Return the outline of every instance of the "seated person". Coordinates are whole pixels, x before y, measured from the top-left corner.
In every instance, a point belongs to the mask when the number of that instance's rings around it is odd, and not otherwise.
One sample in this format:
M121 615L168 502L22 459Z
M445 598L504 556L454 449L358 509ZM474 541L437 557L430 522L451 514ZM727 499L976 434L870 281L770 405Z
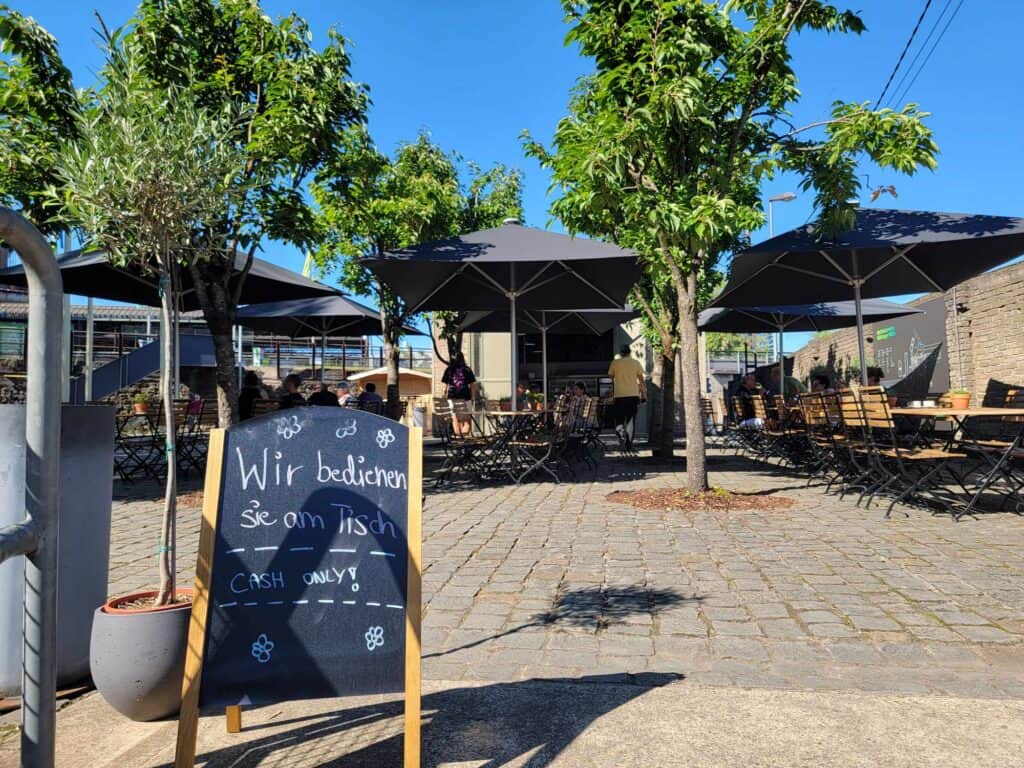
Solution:
M785 392L783 392L781 378L781 371L778 365L771 367L769 378L768 394L771 396L784 395L787 399L792 398L799 394L806 392L806 388L799 380L791 376L785 376Z
M580 429L586 426L583 417L583 411L588 396L586 384L582 381L576 381L572 387L570 411L573 418L574 428Z
M740 399L741 413L736 415L741 427L750 427L759 428L763 427L763 421L757 417L754 408L754 397L761 397L756 378L753 373L747 373L741 380L737 395Z
M331 391L326 383L319 383L317 391L311 394L307 401L308 405L318 406L339 407L339 398Z
M376 392L376 385L372 382L367 382L364 387L363 391L359 395L357 399L357 404L360 406L370 403L383 403L383 398Z
M882 368L875 366L869 366L867 369L867 380L868 386L881 386L881 381L885 375Z
M811 388L812 393L826 393L830 394L835 392L831 385L831 381L828 375L824 374L818 374L812 377Z
M253 417L255 409L255 401L264 399L268 396L262 387L259 377L254 371L248 371L244 374L243 381L243 386L239 394L239 414L240 420L248 419Z
M299 391L301 384L301 379L299 375L293 373L285 377L283 384L286 393L279 399L279 409L285 409L307 405L306 401Z
M349 406L357 404L357 398L351 391L351 386L348 381L342 381L338 383L336 388L338 401L341 406Z

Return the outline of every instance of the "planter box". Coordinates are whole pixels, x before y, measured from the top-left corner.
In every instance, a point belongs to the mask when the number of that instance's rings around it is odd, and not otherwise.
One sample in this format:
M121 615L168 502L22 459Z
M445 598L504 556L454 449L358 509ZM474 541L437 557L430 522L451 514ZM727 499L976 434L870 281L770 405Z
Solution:
M62 406L61 469L61 504L59 530L59 571L57 672L59 685L75 683L89 675L89 645L93 613L107 598L113 468L114 410L111 406ZM19 556L0 565L0 697L20 693L24 580L24 559ZM24 519L25 440L25 408L20 405L0 405L0 493L0 527Z

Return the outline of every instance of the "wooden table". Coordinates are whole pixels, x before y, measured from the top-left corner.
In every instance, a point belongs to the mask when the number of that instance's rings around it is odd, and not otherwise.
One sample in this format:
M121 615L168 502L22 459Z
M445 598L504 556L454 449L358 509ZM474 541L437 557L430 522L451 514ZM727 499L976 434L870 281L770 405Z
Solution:
M970 514L981 497L1024 440L1024 408L976 407L971 408L933 407L925 407L913 408L890 408L892 416L915 417L930 419L951 419L957 426L952 432L947 448L951 447L959 431L961 445L968 444L989 464L989 471L985 473L980 482L975 483L976 490L966 507L954 513L954 518L958 519L965 514ZM968 428L966 423L968 419L977 417L997 418L1008 417L1021 420L1022 424L1015 439L1009 442L1005 450L996 458L983 448L977 439Z
M1024 417L1024 408L978 407L971 407L962 409L949 407L898 407L890 409L890 414L898 416L908 416L930 418L950 418L958 420L974 417Z

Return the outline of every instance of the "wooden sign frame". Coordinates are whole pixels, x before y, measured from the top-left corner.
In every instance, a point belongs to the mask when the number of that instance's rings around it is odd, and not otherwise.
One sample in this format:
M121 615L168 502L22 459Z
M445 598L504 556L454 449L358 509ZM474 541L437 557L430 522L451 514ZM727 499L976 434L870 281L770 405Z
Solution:
M198 727L200 686L208 618L214 553L224 461L225 429L217 428L210 431L195 584L187 647L174 764L175 768L194 768ZM408 562L407 579L404 708L404 768L421 768L421 698L422 500L422 428L410 426L408 437L408 504L407 535ZM225 711L227 732L241 732L241 706L228 706Z

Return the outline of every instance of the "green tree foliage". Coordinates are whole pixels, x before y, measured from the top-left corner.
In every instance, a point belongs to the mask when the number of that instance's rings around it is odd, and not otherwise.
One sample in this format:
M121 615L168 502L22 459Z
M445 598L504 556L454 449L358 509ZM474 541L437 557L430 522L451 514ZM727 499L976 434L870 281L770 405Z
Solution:
M323 51L311 46L312 34L305 20L293 13L275 20L265 13L257 0L142 0L131 34L140 48L144 71L160 87L177 87L186 92L196 106L211 114L235 114L240 120L228 139L244 156L241 171L230 180L235 193L216 216L207 220L193 232L193 246L201 256L189 262L204 317L212 333L217 360L218 399L222 426L237 420L237 381L231 334L243 280L231 281L237 251L247 256L243 272L250 268L254 254L266 237L311 248L320 230L303 185L333 156L348 127L364 120L366 90L350 79L350 61L342 38L332 30Z
M174 396L172 382L176 284L179 269L193 262L193 233L222 212L239 191L234 181L245 160L230 136L236 125L231 116L210 115L193 103L186 91L173 85L156 87L143 72L134 41L114 35L109 39L102 86L90 99L78 124L76 140L64 143L57 154L50 194L59 220L80 229L88 247L103 248L115 263L131 264L159 277L163 333L161 337L163 408L165 421L167 472L159 561L160 581L157 605L169 602L175 594L174 542L176 495Z
M46 234L62 232L65 228L62 222L52 220L44 209L46 190L56 183L55 169L60 143L77 138L80 99L73 86L71 74L60 58L55 38L33 20L0 3L0 153L0 204L18 209Z
M520 172L498 166L486 171L469 164L470 180L464 189L459 180L459 158L442 150L423 133L415 142L401 145L391 158L379 150L363 127L349 129L333 160L324 167L312 189L320 211L321 242L314 255L322 273L337 273L344 289L375 298L380 309L388 374L388 412L398 410L398 352L403 326L411 320L410 308L361 263L362 258L499 224L505 217L522 215ZM458 315L446 313L439 321L445 334L457 338Z
M741 353L746 349L751 354L756 353L760 355L767 354L771 348L771 340L768 334L749 334L710 332L705 334L705 343L707 351L712 355L718 354Z
M532 142L528 147L551 170L561 194L552 210L571 229L614 239L646 256L657 252L673 286L678 307L687 436L687 487L696 492L707 488L705 448L701 419L696 318L723 255L742 245L744 233L763 224L759 184L779 171L799 172L804 189L813 190L823 230L838 231L852 223L854 211L846 201L858 192L857 162L862 157L903 173L934 166L937 149L917 107L873 110L866 104L835 104L830 114L811 126L793 127L790 109L800 96L788 49L791 35L801 33L860 33L865 27L856 14L817 0L562 0L570 30L566 40L595 62L595 73L582 79L571 97L568 116L558 124L551 152Z

